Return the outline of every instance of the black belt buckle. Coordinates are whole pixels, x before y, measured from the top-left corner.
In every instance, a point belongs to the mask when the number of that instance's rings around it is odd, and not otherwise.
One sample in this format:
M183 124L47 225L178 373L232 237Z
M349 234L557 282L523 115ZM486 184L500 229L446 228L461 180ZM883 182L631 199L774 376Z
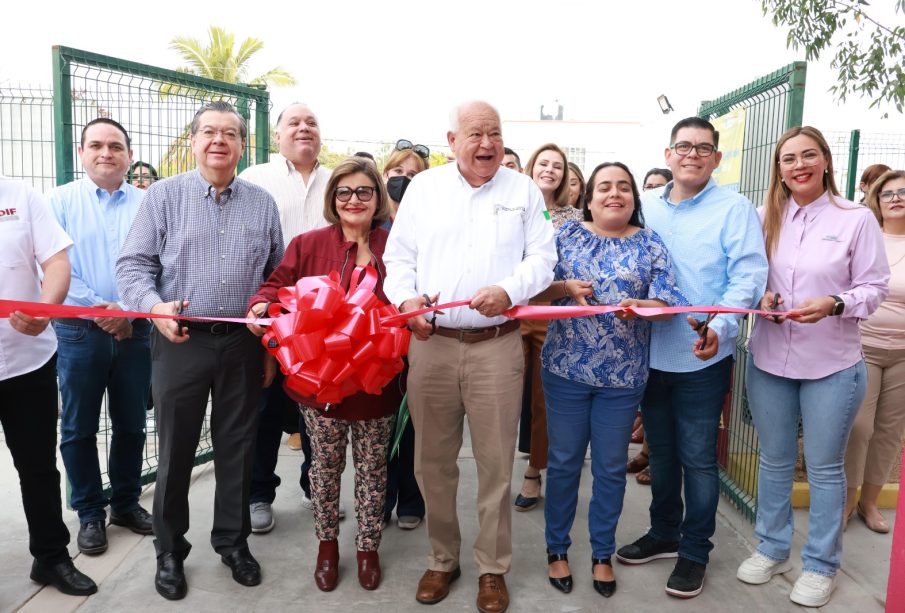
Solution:
M211 322L209 332L213 335L224 335L228 334L232 331L231 324L227 322Z

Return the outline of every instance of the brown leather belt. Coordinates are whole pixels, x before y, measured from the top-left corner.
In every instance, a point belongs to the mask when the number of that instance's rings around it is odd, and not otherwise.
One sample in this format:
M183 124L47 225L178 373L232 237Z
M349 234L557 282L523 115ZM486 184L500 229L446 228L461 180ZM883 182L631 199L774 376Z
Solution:
M460 342L470 344L492 339L497 338L516 330L520 327L519 320L512 319L500 325L482 328L464 329L460 329L437 327L435 334L441 336L456 339Z

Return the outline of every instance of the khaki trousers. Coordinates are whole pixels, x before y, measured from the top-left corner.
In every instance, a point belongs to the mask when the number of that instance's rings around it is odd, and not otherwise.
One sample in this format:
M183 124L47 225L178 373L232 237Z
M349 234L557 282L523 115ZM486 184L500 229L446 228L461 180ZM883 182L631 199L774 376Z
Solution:
M863 350L868 371L868 388L863 402L854 422L845 456L845 468L848 488L857 488L863 483L880 486L885 484L897 455L902 446L905 433L905 350L888 350L864 345Z
M409 353L410 369L408 379L409 408L416 435L415 446L415 475L425 500L427 530L431 546L428 567L433 570L449 572L459 565L461 537L456 507L459 472L457 461L462 442L464 419L467 415L478 480L477 500L479 529L474 546L474 557L479 573L503 574L509 571L512 554L511 529L511 477L523 386L524 364L520 334L512 332L501 337L472 344L461 343L456 339L434 336L427 341L412 339Z

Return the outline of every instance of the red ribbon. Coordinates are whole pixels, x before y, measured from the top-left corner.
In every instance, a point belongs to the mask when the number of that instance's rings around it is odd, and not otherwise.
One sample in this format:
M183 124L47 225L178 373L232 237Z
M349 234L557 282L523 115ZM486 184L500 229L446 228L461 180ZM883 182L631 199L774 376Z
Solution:
M336 403L359 391L377 395L403 368L402 356L407 352L410 336L410 330L387 323L400 314L396 306L383 304L374 293L378 278L376 269L369 267L356 267L348 293L343 291L338 273L334 271L327 276L301 278L294 286L281 288L278 292L279 302L269 306L270 329L262 339L263 344L279 363L289 389L301 397L315 397L319 403Z

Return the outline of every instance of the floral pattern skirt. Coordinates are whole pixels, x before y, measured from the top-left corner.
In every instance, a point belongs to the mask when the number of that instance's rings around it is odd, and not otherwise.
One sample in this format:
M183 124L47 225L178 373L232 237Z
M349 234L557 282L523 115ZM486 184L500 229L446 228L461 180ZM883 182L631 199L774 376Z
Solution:
M302 405L301 408L311 442L312 458L310 477L316 537L321 541L337 539L339 519L338 508L341 479L346 463L346 449L351 431L353 461L355 470L355 508L358 526L356 546L359 551L376 551L380 544L386 492L387 470L387 453L395 415L376 419L352 421L328 417L323 411Z

